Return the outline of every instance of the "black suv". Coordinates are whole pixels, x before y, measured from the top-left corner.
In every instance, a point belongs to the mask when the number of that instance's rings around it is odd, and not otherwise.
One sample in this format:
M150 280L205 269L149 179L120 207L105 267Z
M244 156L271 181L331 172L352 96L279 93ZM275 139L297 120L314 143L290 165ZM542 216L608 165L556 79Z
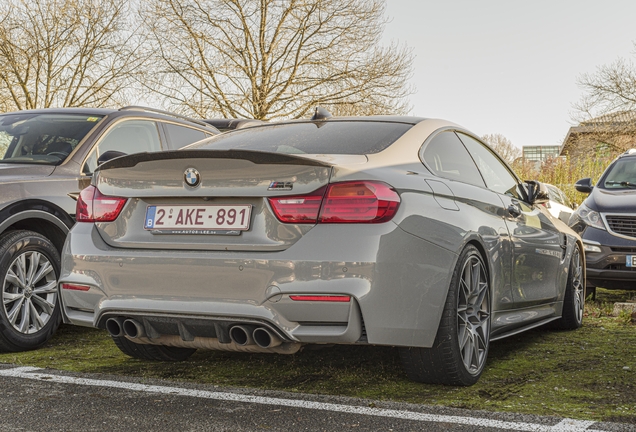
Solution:
M571 217L569 223L571 227L581 235L586 253L587 279L587 288L594 291L597 286L610 289L636 290L636 149L631 149L614 160L602 175L597 185L593 186L590 178L581 179L575 185L576 190L591 194L578 208Z
M220 132L204 122L162 111L139 107L128 107L117 110L103 109L69 108L22 111L0 115L0 282L2 286L2 305L0 309L0 351L17 351L37 348L45 343L59 326L61 319L57 280L60 270L60 254L67 234L75 221L75 199L83 188L89 185L94 171L100 163L117 155L177 149Z

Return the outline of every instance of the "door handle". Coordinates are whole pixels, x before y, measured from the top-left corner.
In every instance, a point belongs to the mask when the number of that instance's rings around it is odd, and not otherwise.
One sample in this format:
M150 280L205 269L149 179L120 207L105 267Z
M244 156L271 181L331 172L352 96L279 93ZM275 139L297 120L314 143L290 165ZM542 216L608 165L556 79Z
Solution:
M522 213L520 209L516 205L512 204L507 208L508 213L514 218L518 218Z

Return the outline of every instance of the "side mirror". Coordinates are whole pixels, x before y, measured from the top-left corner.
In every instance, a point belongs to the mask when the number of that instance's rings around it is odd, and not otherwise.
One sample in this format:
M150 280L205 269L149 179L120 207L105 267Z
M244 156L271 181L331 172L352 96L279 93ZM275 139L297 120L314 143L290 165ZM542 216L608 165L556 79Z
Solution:
M534 180L530 180L525 182L527 186L528 197L530 204L538 204L547 203L549 200L549 194L547 189L543 183Z
M111 160L122 156L126 156L127 154L122 152L110 150L105 152L101 155L99 157L97 161L97 166L101 165L106 162Z
M575 189L580 192L588 194L592 192L593 188L594 187L592 183L591 178L585 178L578 180L575 184Z

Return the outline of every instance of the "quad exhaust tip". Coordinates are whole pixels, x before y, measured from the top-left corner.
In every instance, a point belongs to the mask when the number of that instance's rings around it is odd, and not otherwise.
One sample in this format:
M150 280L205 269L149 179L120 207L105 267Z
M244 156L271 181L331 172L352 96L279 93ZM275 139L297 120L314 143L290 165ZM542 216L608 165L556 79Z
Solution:
M123 323L123 330L126 336L132 339L136 338L145 337L145 329L142 324L135 320L131 319L126 319Z
M236 325L231 327L229 332L231 340L239 346L247 346L256 344L258 347L266 349L276 347L282 344L282 340L275 334L269 330L263 327L259 327L255 328L251 326L241 325Z
M241 325L237 325L230 328L229 333L230 339L235 343L240 346L254 345L254 340L252 336L253 328L246 326Z
M106 322L106 328L110 335L114 337L119 337L124 336L123 323L124 320L121 318L109 318Z
M126 336L130 338L139 338L145 336L145 329L143 325L137 321L132 319L127 319L120 317L108 318L105 324L107 332L113 337L119 337Z
M254 341L259 347L264 348L272 348L281 345L282 341L279 337L267 329L262 327L258 327L253 331L252 336Z
M273 348L280 346L283 342L280 337L267 328L261 327L254 328L253 326L245 325L235 325L229 329L229 335L232 342L239 346L249 346L254 344L263 349ZM126 319L121 317L108 318L105 324L107 330L112 337L120 337L125 336L131 339L141 338L145 338L146 334L144 326L138 321L130 318Z

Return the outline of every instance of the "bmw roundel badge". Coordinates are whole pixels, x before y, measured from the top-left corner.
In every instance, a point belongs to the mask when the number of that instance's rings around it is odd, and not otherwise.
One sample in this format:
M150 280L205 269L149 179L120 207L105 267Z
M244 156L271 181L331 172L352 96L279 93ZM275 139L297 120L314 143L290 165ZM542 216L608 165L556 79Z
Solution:
M187 185L191 187L195 187L199 185L200 183L200 175L198 171L194 168L189 168L185 170L184 175L184 180Z

